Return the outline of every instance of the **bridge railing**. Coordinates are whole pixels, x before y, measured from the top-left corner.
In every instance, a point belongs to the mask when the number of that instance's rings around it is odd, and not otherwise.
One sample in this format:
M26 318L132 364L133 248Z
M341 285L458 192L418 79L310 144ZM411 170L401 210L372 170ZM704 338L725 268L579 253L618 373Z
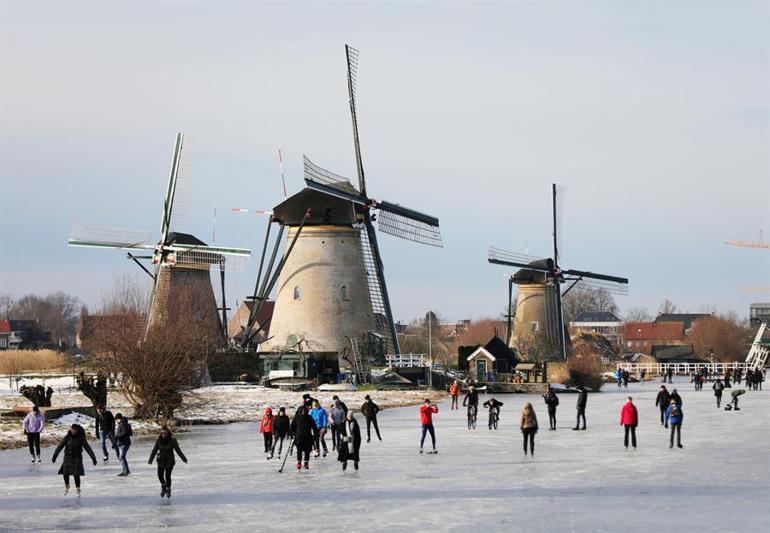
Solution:
M648 374L655 374L660 375L666 373L670 368L673 374L680 375L689 375L700 371L706 369L710 375L723 375L727 369L734 373L738 370L744 372L751 366L745 362L727 362L705 363L635 363L621 362L616 365L617 368L638 374L643 370Z
M411 354L386 354L385 357L386 363L389 367L394 368L426 367L430 366L430 360L427 354Z

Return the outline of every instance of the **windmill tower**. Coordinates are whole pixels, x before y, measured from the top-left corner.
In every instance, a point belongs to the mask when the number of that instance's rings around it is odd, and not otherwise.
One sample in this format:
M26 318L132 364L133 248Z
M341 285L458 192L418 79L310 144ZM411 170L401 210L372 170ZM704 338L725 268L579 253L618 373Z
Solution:
M377 221L382 232L423 244L442 247L438 219L387 201L378 201L368 196L359 140L356 106L356 81L358 62L358 51L346 45L348 89L358 181L358 188L345 178L321 168L304 157L304 175L307 187L275 207L273 217L282 227L288 228L288 248L293 252L285 254L279 277L274 311L270 329L271 339L262 346L263 350L279 349L302 339L315 351L350 351L352 340L368 334L376 335L383 339L390 354L400 352L380 251L373 222Z
M579 283L582 286L602 289L613 294L627 294L628 279L624 278L570 269L563 271L559 263L559 246L561 238L561 216L564 194L564 190L553 183L552 188L553 257L544 259L491 247L488 258L490 263L517 267L521 269L509 277L509 309L511 309L512 284L519 287L512 336L509 331L510 346L519 349L536 344L538 348L566 359L570 339L564 319L562 298ZM562 292L561 284L570 282L568 288Z
M185 149L184 134L177 134L170 175L164 202L159 240L156 245L150 244L150 232L74 224L68 243L71 246L118 249L127 250L127 256L154 280L147 317L146 331L170 318L168 314L175 294L186 292L195 295L196 315L201 318L196 326L224 335L226 324L226 307L224 295L224 271L242 271L250 254L249 249L212 247L192 235L175 230L182 223L184 202L189 185L189 151ZM220 269L222 289L222 318L220 321L209 270L213 265ZM151 259L152 270L139 261ZM152 254L148 255L135 255L131 252L137 250Z

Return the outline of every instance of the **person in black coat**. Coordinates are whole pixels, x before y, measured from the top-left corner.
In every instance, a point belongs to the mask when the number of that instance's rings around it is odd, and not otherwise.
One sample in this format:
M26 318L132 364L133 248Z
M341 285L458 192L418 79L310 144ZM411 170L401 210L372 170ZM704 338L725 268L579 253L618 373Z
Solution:
M171 474L175 465L175 452L186 465L188 461L186 457L180 449L177 441L173 436L167 426L164 425L149 457L148 464L152 464L157 454L157 475L162 487L161 496L171 497Z
M63 439L55 450L51 461L55 463L60 452L64 449L64 455L63 462L57 474L64 476L65 492L66 496L70 490L69 478L72 474L74 478L77 494L79 497L81 493L80 486L80 477L85 475L83 465L82 453L84 449L91 458L94 465L96 465L97 461L94 453L87 441L84 428L78 424L73 424Z
M657 395L655 405L659 407L660 413L660 417L661 425L665 425L665 413L669 405L670 395L665 385L661 385L659 392Z
M348 412L345 423L342 428L342 434L338 448L338 459L342 464L343 471L347 470L347 464L352 459L355 471L359 469L361 438L360 427L352 412Z
M586 418L585 413L587 401L587 392L584 386L580 385L578 388L579 393L578 396L576 408L577 408L577 416L576 425L572 430L580 430L578 429L586 430ZM580 423L581 417L583 422L582 428L580 428Z
M97 414L95 418L95 433L96 439L101 441L101 446L103 454L103 458L104 462L107 462L109 458L108 450L106 444L109 439L112 449L116 448L115 434L115 420L111 412L101 405L97 406Z
M556 411L559 404L559 399L555 392L551 387L548 391L544 396L544 402L546 403L548 411L550 427L548 428L551 430L556 430Z
M370 442L371 438L370 428L373 423L375 430L378 439L382 442L382 440L378 426L377 415L380 409L371 399L370 395L366 395L364 403L362 404L361 411L366 418L367 436L367 442Z
M284 441L290 431L290 419L286 414L285 407L280 407L278 413L273 422L273 442L271 452L271 456L275 453L276 444L278 447L278 457L280 460Z
M291 433L294 437L294 444L297 449L297 470L300 470L304 461L304 468L309 470L309 458L315 439L318 429L313 419L310 415L307 407L303 405L297 411L297 413L291 423L290 427Z
M679 406L681 407L683 402L681 397L678 393L677 389L673 389L670 396L670 399L674 399Z
M121 464L122 472L117 476L122 477L128 476L131 473L127 461L127 454L131 444L132 429L127 418L120 413L116 413L115 418L117 424L115 432L115 436L118 458Z

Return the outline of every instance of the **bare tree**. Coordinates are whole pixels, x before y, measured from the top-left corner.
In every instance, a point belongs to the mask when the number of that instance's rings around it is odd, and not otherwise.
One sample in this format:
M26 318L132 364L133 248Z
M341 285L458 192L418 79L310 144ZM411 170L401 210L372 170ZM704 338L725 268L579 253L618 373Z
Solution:
M677 307L670 299L666 298L659 308L658 314L672 314L678 311Z
M625 315L625 322L643 322L652 320L652 316L646 308L642 306L635 307L629 308Z
M87 349L96 368L106 372L112 371L117 373L121 390L134 407L134 417L171 420L175 410L181 405L183 393L197 387L206 371L209 356L221 342L219 331L198 312L198 303L203 298L193 286L177 286L162 319L155 321L145 336L146 317L141 295L137 294L135 285L120 282L105 303L105 311L111 312L102 315L97 329L88 343Z
M8 293L0 292L0 319L7 319L11 318L10 314L15 304L14 298Z
M612 294L605 289L601 289L582 287L578 284L564 296L563 303L566 324L572 321L582 312L602 311L617 312L618 308Z
M79 310L79 302L77 298L59 291L43 297L35 295L25 295L13 304L7 313L14 318L25 320L36 320L42 330L50 332L57 345L61 348L71 343L74 339Z

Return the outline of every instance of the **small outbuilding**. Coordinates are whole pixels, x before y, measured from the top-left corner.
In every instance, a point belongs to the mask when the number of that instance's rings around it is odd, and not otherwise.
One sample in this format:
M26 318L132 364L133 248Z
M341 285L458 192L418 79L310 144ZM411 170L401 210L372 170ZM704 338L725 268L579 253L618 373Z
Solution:
M476 382L483 381L495 381L502 374L509 374L513 372L520 360L512 349L508 347L504 341L495 335L485 346L480 346L472 353L467 357L468 367L468 376Z

